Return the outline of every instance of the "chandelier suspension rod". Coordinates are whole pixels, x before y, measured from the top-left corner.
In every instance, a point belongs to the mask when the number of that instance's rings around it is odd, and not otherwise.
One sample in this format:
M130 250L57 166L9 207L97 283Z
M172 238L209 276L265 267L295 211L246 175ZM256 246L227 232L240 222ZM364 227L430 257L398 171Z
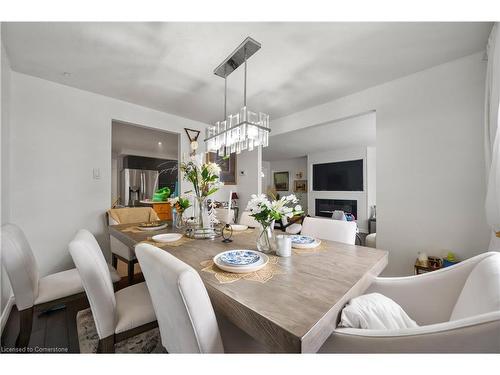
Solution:
M227 115L227 77L224 77L224 119L226 119Z
M247 61L246 50L246 46L244 49L244 107L246 107L247 103L246 104L247 94Z

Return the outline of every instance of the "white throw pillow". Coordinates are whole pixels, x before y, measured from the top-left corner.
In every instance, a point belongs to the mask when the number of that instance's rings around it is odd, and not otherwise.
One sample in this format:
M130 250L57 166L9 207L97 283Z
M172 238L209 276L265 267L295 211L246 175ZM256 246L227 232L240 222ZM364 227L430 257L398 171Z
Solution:
M373 293L353 298L342 311L341 320L339 326L342 327L368 329L381 330L388 330L419 327L415 321L411 319L399 305L391 299L379 293Z

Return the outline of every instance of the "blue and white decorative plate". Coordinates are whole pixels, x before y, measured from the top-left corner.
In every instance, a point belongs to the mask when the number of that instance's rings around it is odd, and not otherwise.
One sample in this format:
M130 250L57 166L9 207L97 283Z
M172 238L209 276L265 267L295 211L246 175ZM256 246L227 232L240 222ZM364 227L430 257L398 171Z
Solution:
M268 264L269 258L264 254L256 251L250 250L230 250L216 255L213 259L214 262L217 267L224 271L234 273L248 273L255 272L263 268ZM228 264L222 261L223 256L228 253L232 253L235 252L248 252L256 254L258 256L258 260L253 263L245 265L238 265Z
M220 255L219 259L224 263L228 265L235 266L247 266L255 263L259 261L261 257L257 252L248 250L231 250L233 251L228 251Z
M292 247L294 248L303 249L310 248L314 248L320 245L321 241L321 240L313 238L314 237L303 235L293 235L292 238Z
M293 235L292 238L292 244L297 244L302 245L311 244L315 242L315 238L309 236L301 235Z

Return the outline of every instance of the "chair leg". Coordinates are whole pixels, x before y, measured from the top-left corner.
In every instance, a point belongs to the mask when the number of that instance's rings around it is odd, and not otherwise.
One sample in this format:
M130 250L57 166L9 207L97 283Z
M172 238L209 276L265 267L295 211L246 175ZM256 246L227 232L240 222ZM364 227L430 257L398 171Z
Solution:
M30 339L32 328L34 310L34 307L33 307L19 311L20 317L20 329L19 334L16 340L16 344L15 344L17 348L23 348L28 346Z
M133 261L129 261L127 262L128 268L128 280L129 284L132 284L134 276L134 263Z
M112 264L113 268L117 269L115 268L117 268L117 263L118 259L115 254L112 254Z
M98 341L97 353L114 353L115 351L115 337L116 336L112 335Z

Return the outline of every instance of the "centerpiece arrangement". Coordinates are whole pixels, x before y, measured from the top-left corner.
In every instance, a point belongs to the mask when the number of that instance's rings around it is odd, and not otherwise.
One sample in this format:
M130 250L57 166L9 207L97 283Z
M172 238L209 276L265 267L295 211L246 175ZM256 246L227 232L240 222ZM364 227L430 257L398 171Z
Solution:
M187 235L196 238L215 238L215 232L208 217L207 197L215 193L223 184L219 179L221 169L218 164L211 162L203 163L203 154L195 154L190 157L189 161L180 163L180 168L183 173L183 178L187 181L191 182L193 186L193 190L187 192L193 193L195 198L194 212L194 225L188 229Z
M251 211L251 215L260 225L257 237L257 247L259 251L266 253L276 251L276 243L274 235L274 222L283 218L291 218L296 215L303 213L302 208L298 203L297 197L293 194L277 199L273 197L272 201L268 199L266 195L262 194L258 195L253 194L247 206L247 211Z
M170 205L175 209L176 213L175 222L174 226L178 229L182 228L184 226L184 222L183 215L186 209L190 207L191 207L191 203L189 199L186 195L181 195L181 196L170 198L167 200Z

